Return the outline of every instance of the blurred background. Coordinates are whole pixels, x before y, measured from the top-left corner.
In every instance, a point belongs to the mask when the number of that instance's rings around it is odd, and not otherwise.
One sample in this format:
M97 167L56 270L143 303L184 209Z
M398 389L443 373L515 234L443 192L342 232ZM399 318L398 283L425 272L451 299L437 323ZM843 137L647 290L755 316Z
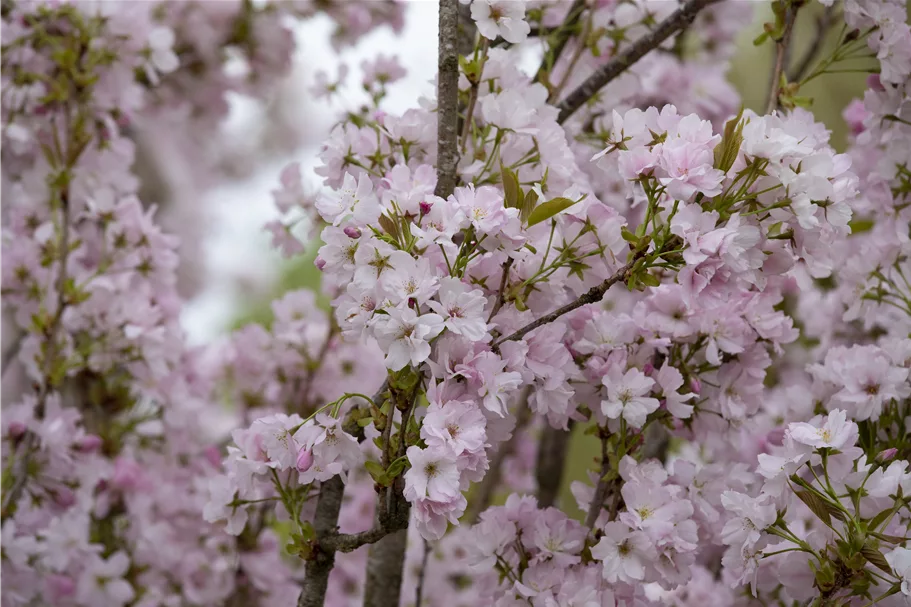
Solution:
M231 113L221 135L224 170L230 177L211 188L191 191L198 201L188 213L185 199L189 192L153 190L151 199L159 201L166 226L184 239L182 289L189 302L182 319L192 343L205 343L248 321L269 323L269 303L276 295L293 288L319 288L319 274L312 262L319 243L309 242L307 253L288 262L270 247L271 236L262 225L278 216L270 193L279 185L279 173L291 162L300 162L306 189L315 194L321 186L321 180L314 172L321 144L342 111L358 108L367 98L361 86L361 62L378 54L396 55L408 76L390 87L383 109L396 114L416 105L421 95L433 96L436 61L437 1L414 0L406 3L404 31L398 36L385 26L365 35L354 46L337 53L330 44L332 25L327 18L310 19L296 28L297 48L293 71L273 97L262 102L235 95L231 101ZM756 2L753 24L743 32L728 74L747 108L762 112L768 95L773 45L753 46L753 41L772 16L767 2ZM800 92L813 97L813 113L833 130L832 143L838 151L844 150L848 133L840 112L854 98L863 96L865 76L856 72L819 77ZM583 435L577 425L564 482L564 504L575 503L567 495L569 482L583 479L595 452L597 440ZM808 46L815 43L817 23L825 8L814 1L798 14L791 57L801 57ZM343 63L350 72L333 99L316 98L312 90L318 69L328 72L330 80L336 78ZM179 172L186 167L157 168L167 173L167 183L180 183ZM836 26L822 44L831 49L840 33ZM536 57L529 55L529 72L537 65Z

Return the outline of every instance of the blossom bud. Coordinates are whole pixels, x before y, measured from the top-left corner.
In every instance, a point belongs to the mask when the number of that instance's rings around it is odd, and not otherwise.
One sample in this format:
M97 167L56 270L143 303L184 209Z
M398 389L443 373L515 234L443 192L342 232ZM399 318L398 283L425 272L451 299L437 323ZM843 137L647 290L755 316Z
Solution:
M374 113L374 119L380 126L384 126L384 120L387 114L387 113L381 110L379 110Z
M88 434L82 438L78 445L79 452L90 453L97 451L103 443L102 439L98 435Z
M428 215L432 207L432 203L425 200L420 202L419 206L421 215Z
M361 234L362 234L360 229L354 226L346 226L344 230L345 235L352 239L356 239L360 238Z
M786 430L783 426L770 431L766 436L766 441L770 444L776 446L782 446Z
M898 452L897 448L889 448L882 451L876 456L876 460L881 463L884 463L891 460L895 458Z
M313 463L313 454L309 449L302 447L298 454L296 462L296 467L299 472L305 472L310 469Z
M692 377L690 380L690 390L695 394L699 395L701 392L701 381L696 377Z
M24 435L27 429L26 425L22 422L18 421L14 421L9 424L8 431L9 438L16 439Z
M646 375L650 375L654 372L655 368L653 364L650 362L646 362L643 368L643 373Z
M314 264L319 270L323 270L326 264L325 260L319 256L317 256L314 262Z

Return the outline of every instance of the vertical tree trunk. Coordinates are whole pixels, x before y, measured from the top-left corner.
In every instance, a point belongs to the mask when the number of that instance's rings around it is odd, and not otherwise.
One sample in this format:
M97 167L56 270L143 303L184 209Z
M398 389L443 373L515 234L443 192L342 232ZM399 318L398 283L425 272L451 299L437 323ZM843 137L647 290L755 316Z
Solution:
M298 603L298 607L323 607L328 584L329 575L334 565L335 552L317 548L317 552L312 559L307 562L305 577ZM335 476L322 484L318 498L314 523L314 529L317 541L323 537L336 531L338 524L338 520L344 489L344 484L339 476Z

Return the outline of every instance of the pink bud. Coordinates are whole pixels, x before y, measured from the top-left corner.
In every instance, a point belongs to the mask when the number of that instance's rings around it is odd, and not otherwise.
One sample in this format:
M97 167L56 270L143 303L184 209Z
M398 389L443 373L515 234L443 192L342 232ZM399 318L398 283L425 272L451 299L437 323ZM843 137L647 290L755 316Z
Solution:
M421 215L426 215L430 212L433 204L425 200L420 202L419 206Z
M898 452L897 448L889 448L882 451L876 456L876 460L882 463L889 461L895 458Z
M654 371L655 369L654 365L650 362L646 362L643 368L643 373L650 376Z
M701 381L696 377L692 377L690 380L690 390L695 394L701 394Z
M765 438L768 443L775 446L782 446L786 430L783 426L769 431Z
M85 453L91 453L98 450L102 444L102 440L98 435L89 434L82 438L78 446L79 451Z
M26 425L22 422L18 421L14 421L9 424L8 429L8 436L13 439L18 438L25 434L27 429Z
M204 450L203 454L206 461L210 463L213 467L217 468L221 468L222 461L221 460L221 454L219 448L215 445L210 445Z
M381 110L377 110L374 114L374 119L380 126L384 126L384 120L387 114Z
M319 256L317 256L314 263L316 267L320 270L323 270L326 264L325 260Z
M354 226L346 226L344 230L345 235L353 239L357 239L361 237L361 230Z
M313 463L313 455L311 451L304 447L302 447L299 452L297 457L296 464L297 470L301 472L305 472L310 469Z

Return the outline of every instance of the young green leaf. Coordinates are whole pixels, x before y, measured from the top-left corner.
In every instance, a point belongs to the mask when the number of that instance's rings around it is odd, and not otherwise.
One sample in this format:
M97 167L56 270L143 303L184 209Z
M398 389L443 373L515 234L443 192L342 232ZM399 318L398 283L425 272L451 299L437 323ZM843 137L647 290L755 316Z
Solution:
M539 205L529 214L527 225L530 227L546 220L569 208L578 202L564 197L558 197Z

